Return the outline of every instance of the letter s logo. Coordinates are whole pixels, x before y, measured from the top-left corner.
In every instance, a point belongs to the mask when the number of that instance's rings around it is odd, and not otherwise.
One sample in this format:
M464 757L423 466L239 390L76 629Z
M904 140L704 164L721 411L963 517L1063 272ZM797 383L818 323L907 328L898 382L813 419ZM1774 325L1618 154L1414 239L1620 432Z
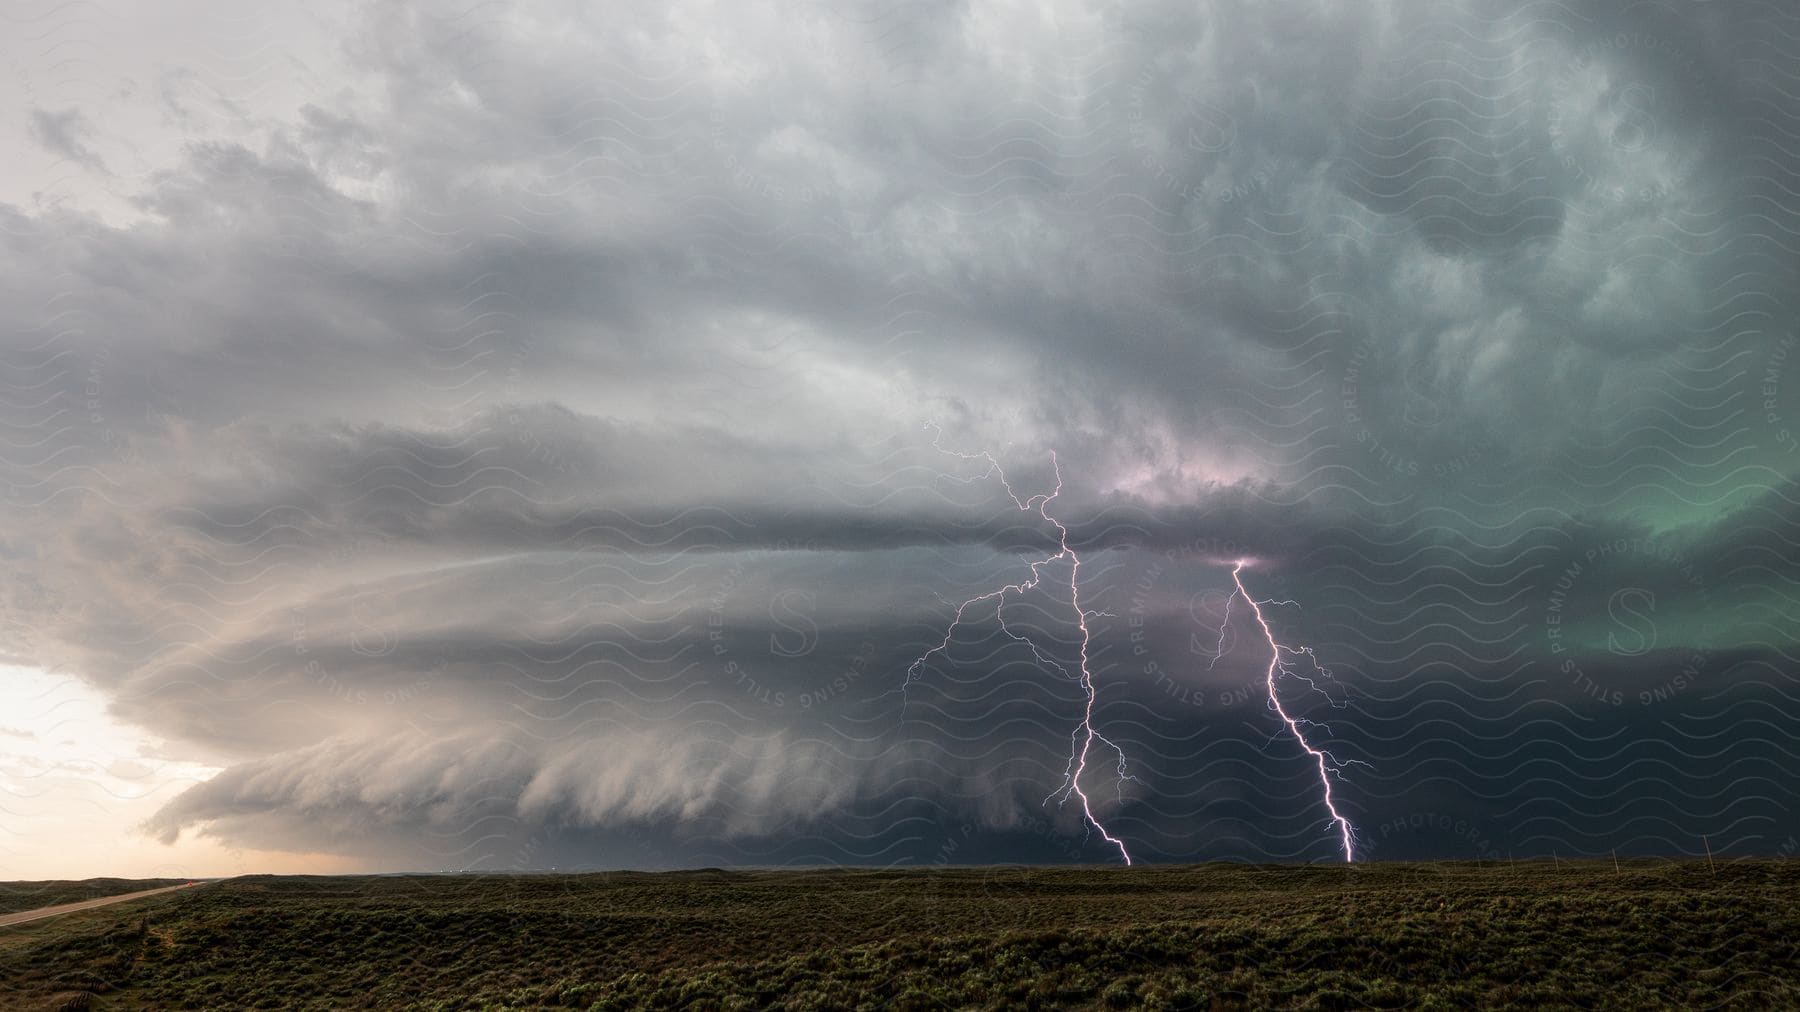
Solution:
M1639 587L1628 587L1614 592L1608 601L1608 612L1613 621L1626 635L1622 637L1608 632L1608 647L1613 653L1623 656L1640 656L1654 649L1657 639L1657 631L1653 616L1655 608L1655 594L1649 590Z
M1611 98L1609 106L1616 119L1608 136L1614 147L1623 152L1639 152L1651 145L1656 135L1656 124L1652 114L1655 96L1654 88L1634 83L1620 88Z
M1233 117L1222 108L1208 102L1190 99L1187 105L1188 120L1187 145L1192 150L1208 154L1221 152L1231 147L1237 137L1237 126Z
M1445 406L1448 396L1442 385L1430 369L1421 364L1402 373L1402 385L1406 395L1403 402L1403 415L1406 422L1418 428L1430 428L1439 424L1448 413Z
M817 647L818 629L812 618L817 603L813 593L796 590L784 590L774 596L770 603L769 613L771 621L782 630L794 636L785 638L779 633L772 632L769 640L771 653L779 657L794 658L808 655Z
M373 609L371 597L356 597L350 605L351 618L355 628L351 631L350 644L353 651L362 657L375 658L384 657L394 652L398 645L397 639L375 624L383 618Z
M1235 632L1231 624L1224 621L1229 614L1230 598L1221 592L1201 591L1192 595L1188 601L1189 620L1201 629L1190 633L1190 653L1211 658L1221 657L1232 652L1235 644Z

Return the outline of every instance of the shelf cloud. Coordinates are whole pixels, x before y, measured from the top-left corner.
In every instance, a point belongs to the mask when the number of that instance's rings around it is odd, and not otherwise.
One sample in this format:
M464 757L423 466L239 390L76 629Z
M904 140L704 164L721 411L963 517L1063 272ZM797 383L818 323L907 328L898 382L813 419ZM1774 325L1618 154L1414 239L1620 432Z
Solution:
M1020 499L1049 494L1081 560L1098 728L1126 754L1082 774L1109 827L1148 860L1337 858L1313 768L1270 712L1259 643L1228 605L1232 565L1329 672L1278 688L1346 765L1333 787L1373 857L1632 852L1765 854L1796 833L1794 644L1796 211L1795 19L1772 6L1425 3L750 5L680 1L547 10L492 5L436 16L382 1L334 6L240 58L203 45L133 86L10 100L43 172L0 190L1 651L10 661L81 678L123 719L221 772L160 804L146 833L344 855L373 868L838 863L1112 860L1058 791L1084 704L1071 604L1052 579L952 623L958 602L1030 578L1057 531L1011 499L980 453L1000 458Z

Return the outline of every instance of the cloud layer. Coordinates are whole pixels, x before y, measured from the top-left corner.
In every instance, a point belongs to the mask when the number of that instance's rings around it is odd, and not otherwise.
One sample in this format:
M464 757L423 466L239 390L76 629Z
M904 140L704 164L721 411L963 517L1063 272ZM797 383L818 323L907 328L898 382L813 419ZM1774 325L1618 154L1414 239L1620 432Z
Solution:
M637 864L932 861L980 827L961 859L1110 859L1056 792L1083 704L1064 561L1004 615L979 608L927 665L960 600L1026 577L1056 531L1010 501L984 462L941 452L994 450L1022 495L1049 494L1081 557L1100 729L1129 755L1129 781L1101 762L1083 781L1113 829L1147 859L1334 857L1314 770L1267 707L1262 645L1226 600L1236 559L1284 635L1310 644L1330 675L1279 689L1348 766L1335 789L1373 856L1628 852L1768 852L1794 832L1794 447L1795 194L1794 19L1771 6L1406 3L1349 7L1283 0L1216 4L608 5L606 12L494 6L438 17L380 1L342 11L328 77L293 74L286 92L212 96L233 114L198 115L177 73L155 82L167 161L132 171L125 117L62 101L30 109L20 136L68 168L58 189L0 207L0 449L5 655L91 682L124 718L226 769L162 808L151 831L348 854L379 867L540 863ZM191 56L208 81L231 65Z

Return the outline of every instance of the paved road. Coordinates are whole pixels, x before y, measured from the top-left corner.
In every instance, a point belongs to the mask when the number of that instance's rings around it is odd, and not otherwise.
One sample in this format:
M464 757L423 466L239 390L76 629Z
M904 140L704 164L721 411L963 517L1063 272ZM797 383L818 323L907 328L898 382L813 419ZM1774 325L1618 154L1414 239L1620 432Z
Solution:
M83 901L0 915L0 927L10 926L56 915L98 907L191 887L198 883L183 884L109 896Z

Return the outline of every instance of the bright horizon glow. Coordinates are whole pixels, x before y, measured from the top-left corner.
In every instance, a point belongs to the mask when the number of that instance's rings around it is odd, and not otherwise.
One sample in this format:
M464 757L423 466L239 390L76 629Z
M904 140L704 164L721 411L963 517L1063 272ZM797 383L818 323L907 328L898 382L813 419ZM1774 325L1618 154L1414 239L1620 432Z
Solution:
M179 748L109 715L103 696L78 678L20 666L0 666L0 825L0 880L86 879L96 877L147 878L214 878L256 873L336 873L357 870L356 863L337 856L230 848L200 833L187 833L175 844L165 845L138 829L142 821L183 790L216 774L220 768L182 756Z

